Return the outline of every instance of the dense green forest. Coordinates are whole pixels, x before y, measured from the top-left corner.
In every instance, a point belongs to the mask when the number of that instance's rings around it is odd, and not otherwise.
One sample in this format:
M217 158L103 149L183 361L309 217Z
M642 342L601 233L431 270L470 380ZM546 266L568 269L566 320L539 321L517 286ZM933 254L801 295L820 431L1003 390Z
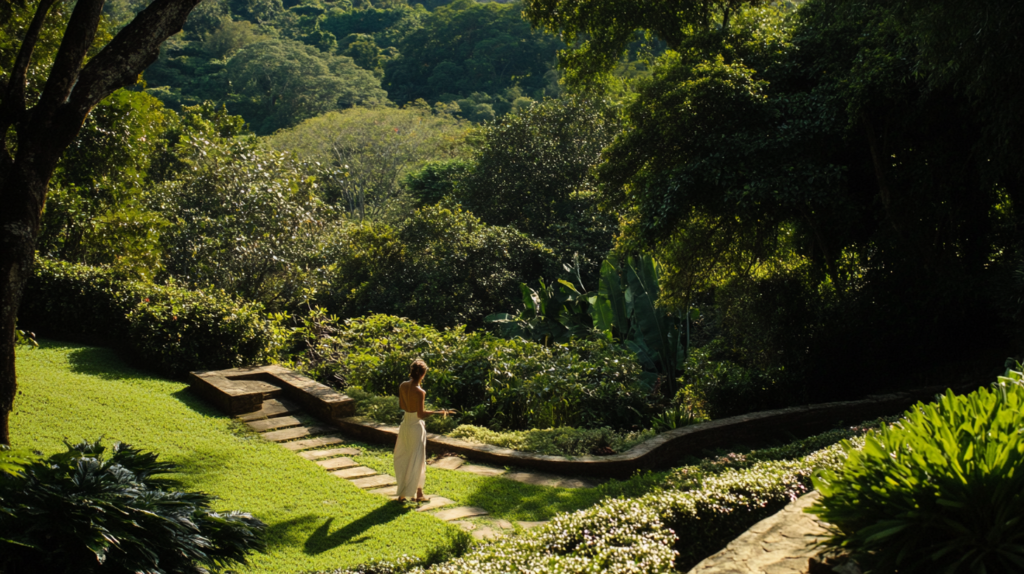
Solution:
M272 357L344 383L344 372L323 366L345 347L330 341L343 322L379 313L404 317L426 327L523 338L544 348L611 340L620 350L587 350L589 358L626 349L641 368L624 388L648 397L616 426L648 429L652 416L671 408L710 417L925 384L939 374L953 378L1013 353L1019 343L1024 271L1021 230L1020 103L1006 91L1020 83L1020 64L1003 51L1020 19L1007 7L1000 25L987 28L952 4L931 10L911 1L894 4L868 1L738 2L679 12L663 1L622 16L614 1L456 2L205 0L135 83L98 104L54 171L38 235L37 258L105 269L118 277L225 296L256 308L282 334ZM110 39L145 3L107 2L98 44ZM16 5L0 36L0 63L7 70L29 11ZM60 34L45 28L28 87L37 95ZM22 316L24 328L47 324L36 305ZM597 414L574 424L602 427L614 418ZM451 402L465 408L473 393L452 390ZM25 296L46 297L42 286Z

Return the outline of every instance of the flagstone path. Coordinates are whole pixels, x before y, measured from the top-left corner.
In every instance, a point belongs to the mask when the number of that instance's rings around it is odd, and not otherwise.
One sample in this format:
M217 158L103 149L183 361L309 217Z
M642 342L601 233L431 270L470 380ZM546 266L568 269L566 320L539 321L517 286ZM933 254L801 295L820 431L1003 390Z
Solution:
M313 461L327 472L371 493L397 499L396 478L360 465L350 457L361 455L360 449L344 446L345 441L334 428L323 425L308 425L302 422L303 411L298 405L283 398L270 398L264 400L261 410L234 417L267 439L276 442L305 459ZM515 524L503 519L493 519L485 509L474 507L452 507L455 503L447 498L428 495L429 501L416 507L416 512L428 512L439 519L455 524L479 540L494 539L519 528L525 530L541 526L548 522L519 521ZM591 488L599 485L597 481L563 477L544 473L510 472L505 469L475 464L468 464L461 457L446 456L429 463L434 468L470 473L487 477L499 477L529 484L562 488Z

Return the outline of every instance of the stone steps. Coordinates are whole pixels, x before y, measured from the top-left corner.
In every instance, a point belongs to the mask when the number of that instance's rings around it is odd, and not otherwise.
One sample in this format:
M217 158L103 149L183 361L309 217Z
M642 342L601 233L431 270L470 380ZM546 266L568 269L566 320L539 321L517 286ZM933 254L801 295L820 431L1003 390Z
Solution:
M343 438L329 434L336 429L323 425L305 425L297 416L303 411L293 403L279 399L267 399L259 410L235 417L268 440L276 442L305 459L313 462L334 476L347 480L355 486L371 493L397 499L397 482L395 478L359 464L349 456L359 456L359 449L341 446L344 442ZM458 525L479 540L493 539L516 530L512 523L502 519L492 520L487 509L465 506L451 508L455 501L439 496L428 495L428 502L418 504L415 510L432 514L439 519ZM537 473L509 472L504 469L466 463L463 458L451 456L434 461L431 466L435 468L470 473L486 477L500 477L536 485L566 488L585 488L593 485L581 480ZM527 529L539 526L547 522L518 522L520 528Z
M263 432L272 430L298 426L302 425L302 421L292 416L277 416L279 417L269 418L245 423L252 429L258 432Z
M261 409L253 412L237 415L235 418L243 422L248 422L298 413L302 410L298 405L285 399L277 398L263 400Z
M326 470L331 471L341 470L358 466L358 463L347 457L340 457L317 461L317 464Z

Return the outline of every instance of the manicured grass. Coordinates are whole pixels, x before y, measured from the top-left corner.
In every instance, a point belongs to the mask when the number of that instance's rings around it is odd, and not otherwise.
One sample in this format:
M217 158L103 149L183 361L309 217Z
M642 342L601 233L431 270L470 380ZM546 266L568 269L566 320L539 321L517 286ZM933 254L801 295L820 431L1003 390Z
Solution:
M180 479L186 489L205 491L221 498L214 507L249 511L268 524L268 553L253 556L249 567L238 568L238 572L285 573L344 568L407 554L424 558L444 552L466 536L453 526L362 491L275 444L267 442L189 393L184 383L158 378L126 366L110 350L44 341L39 349L17 349L19 390L11 420L11 442L50 454L63 451L63 442L103 436L107 445L119 439L181 465Z

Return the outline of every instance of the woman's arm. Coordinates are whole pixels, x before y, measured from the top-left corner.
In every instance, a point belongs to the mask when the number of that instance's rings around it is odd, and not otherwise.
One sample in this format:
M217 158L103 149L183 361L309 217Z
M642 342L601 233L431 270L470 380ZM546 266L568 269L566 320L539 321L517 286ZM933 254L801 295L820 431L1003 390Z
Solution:
M417 410L418 416L421 420L427 418L432 415L439 414L445 415L454 413L454 410L443 410L431 411L425 410L425 390L418 388L416 394Z

